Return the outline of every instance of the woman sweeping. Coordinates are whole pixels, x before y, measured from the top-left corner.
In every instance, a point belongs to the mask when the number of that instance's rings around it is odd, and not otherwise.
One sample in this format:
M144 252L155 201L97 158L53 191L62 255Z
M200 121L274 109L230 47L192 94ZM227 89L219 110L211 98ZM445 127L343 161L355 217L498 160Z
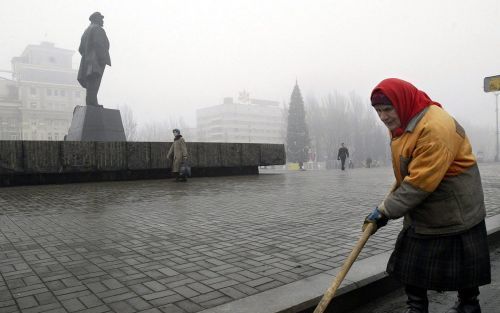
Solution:
M387 272L403 284L408 298L406 313L428 313L427 290L448 291L458 291L458 301L447 313L481 313L478 297L479 286L491 283L489 253L485 223L485 207L479 170L469 140L460 124L443 109L439 103L433 101L424 93L406 81L390 78L382 81L372 91L371 102L379 117L390 131L393 168L396 180L394 187L384 201L367 216L365 223L373 223L379 228L385 225L389 219L404 217L404 223L387 266Z

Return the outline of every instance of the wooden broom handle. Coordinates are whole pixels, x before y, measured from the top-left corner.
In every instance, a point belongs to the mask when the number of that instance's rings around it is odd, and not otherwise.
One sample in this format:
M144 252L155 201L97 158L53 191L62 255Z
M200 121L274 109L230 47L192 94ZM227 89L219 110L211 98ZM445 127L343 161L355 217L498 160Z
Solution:
M313 313L323 313L334 296L336 291L341 284L350 269L352 265L355 261L374 230L376 226L374 223L368 223L368 224L357 243L346 260L330 286L325 293Z

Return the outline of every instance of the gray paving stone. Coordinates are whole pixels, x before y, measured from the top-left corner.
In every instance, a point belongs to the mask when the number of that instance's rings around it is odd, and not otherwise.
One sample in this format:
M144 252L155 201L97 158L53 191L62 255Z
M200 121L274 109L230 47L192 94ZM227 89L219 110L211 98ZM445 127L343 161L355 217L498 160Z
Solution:
M189 300L183 300L175 303L175 305L181 309L185 312L186 312L192 313L200 311L204 308L203 307Z
M135 298L128 299L127 302L128 303L133 306L136 310L144 310L149 309L153 306L151 304L139 297L133 297Z
M118 302L114 302L107 305L113 309L113 311L123 313L133 313L137 311L133 306L128 303L124 301L120 301Z
M5 313L16 313L20 312L17 305L11 305L13 306L9 306L1 307L2 311L0 312Z
M202 293L207 293L211 291L213 291L213 289L201 283L197 282L196 283L188 284L187 286L193 290L194 290L199 293L204 294Z
M35 298L36 297L30 296L26 296L28 297L24 297L16 299L16 300L18 304L21 309L24 309L36 306L38 305L38 303Z
M15 304L17 303L13 300L8 300L4 301L0 301L0 308L3 308L1 309L8 307L17 305Z
M168 313L184 313L185 311L177 306L176 306L173 304L170 304L160 307L161 312Z
M84 304L86 308L91 308L99 306L100 306L104 303L98 297L93 294L88 295L84 296L78 298L79 301Z
M44 292L46 293L36 294L35 297L36 299L39 304L43 305L57 302L58 301L51 292Z
M81 313L103 313L112 312L110 308L108 306L104 305L100 306L87 309L78 312Z
M150 303L155 307L163 306L164 305L169 304L180 301L184 299L185 298L180 295L176 294L173 294L165 297L157 298L148 301Z
M62 309L62 308L61 304L57 303L53 303L49 304L43 305L32 307L33 308L23 309L22 312L25 313L33 313L44 312L52 310Z
M191 298L200 294L200 293L186 286L180 286L172 289L174 291L179 294L186 298Z
M156 292L145 295L142 297L146 300L150 300L167 297L168 296L175 295L176 293L171 290L166 290L164 291Z
M230 297L233 299L237 299L242 298L247 296L246 294L232 287L228 287L220 289L221 292Z
M138 312L140 313L159 313L163 312L156 308L150 308L152 309L148 309L140 311Z
M216 298L205 302L201 302L201 305L204 307L208 308L212 307L228 302L232 300L231 298L227 296L223 296L223 297Z
M61 301L62 304L67 311L72 312L79 311L85 309L86 309L85 305L77 299L71 299L67 300Z

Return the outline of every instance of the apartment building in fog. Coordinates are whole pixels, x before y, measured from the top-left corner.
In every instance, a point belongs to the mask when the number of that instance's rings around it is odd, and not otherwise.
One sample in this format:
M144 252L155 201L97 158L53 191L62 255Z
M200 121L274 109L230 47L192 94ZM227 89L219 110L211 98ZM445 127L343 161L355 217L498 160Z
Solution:
M77 81L77 70L72 68L72 58L76 51L58 48L53 43L43 42L38 45L28 45L24 50L21 55L12 59L11 79L0 78L0 139L5 140L62 140L67 133L71 122L73 110L76 105L84 105L85 99L85 91Z
M285 122L283 110L277 101L257 99L250 98L247 92L242 92L236 101L231 97L224 98L223 103L214 106L198 109L196 113L197 127L197 140L205 142L228 142L251 143L283 143L285 136Z

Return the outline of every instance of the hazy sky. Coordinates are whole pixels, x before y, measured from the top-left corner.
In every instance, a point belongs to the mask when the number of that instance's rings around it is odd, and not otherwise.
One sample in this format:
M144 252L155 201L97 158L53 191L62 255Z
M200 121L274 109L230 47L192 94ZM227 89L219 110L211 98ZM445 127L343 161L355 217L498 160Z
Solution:
M54 42L57 47L76 50L83 32L89 23L88 16L98 10L105 16L104 27L110 40L112 66L106 69L99 95L100 102L107 108L126 103L133 109L139 121L167 119L169 115L181 115L194 127L195 109L221 103L223 97L236 95L245 88L251 97L288 102L296 78L304 95L322 97L335 90L346 95L353 90L368 101L371 89L381 80L388 77L398 77L412 82L459 119L486 125L495 125L494 96L483 92L483 77L500 74L500 1L496 0L368 0L364 1L316 0L145 0L139 1L117 0L0 0L0 69L10 69L10 58L20 55L26 46L44 41ZM76 69L81 58L76 52L73 62Z

